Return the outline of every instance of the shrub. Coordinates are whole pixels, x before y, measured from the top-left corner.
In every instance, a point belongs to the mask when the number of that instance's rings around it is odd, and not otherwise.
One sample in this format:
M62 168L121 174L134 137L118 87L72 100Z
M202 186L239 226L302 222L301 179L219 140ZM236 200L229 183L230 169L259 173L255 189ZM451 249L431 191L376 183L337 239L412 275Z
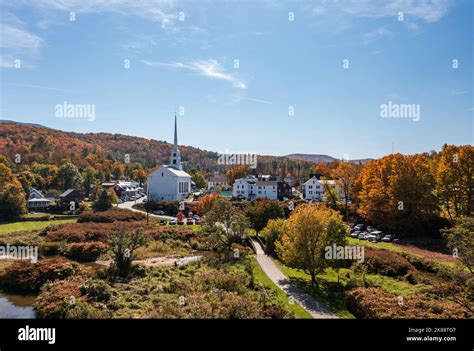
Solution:
M399 304L399 297L385 292L381 289L377 288L359 288L346 292L348 310L356 317L364 319L370 318L381 319L406 318L465 318L469 317L469 312L459 305L443 300L438 300L430 299L423 295L415 295L403 298L402 304Z
M83 212L78 218L78 223L85 223L89 222L102 223L111 223L117 221L123 221L127 222L134 221L139 221L145 219L146 216L142 213L133 211L126 209L117 208L113 208L106 211L91 211Z
M106 302L110 300L112 296L112 288L105 281L96 279L92 280L86 282L78 288L82 296L86 296L90 300L98 302Z
M437 273L439 272L441 267L439 263L433 260L429 260L404 252L400 253L400 255L406 258L408 262L409 262L418 270L420 270L429 273Z
M64 245L62 243L58 242L44 242L39 246L40 255L47 256L55 256L61 254Z
M385 250L366 250L365 255L365 264L369 273L373 273L380 274L392 277L404 276L409 272L415 270L415 267L407 261L407 259L395 253Z
M67 310L80 297L79 288L83 283L82 277L75 277L71 279L53 282L51 283L45 284L41 292L36 299L34 307L37 313L37 317L42 319L47 318L65 318Z
M42 285L49 281L59 280L64 279L76 273L79 269L77 264L64 259L59 259L46 259L34 263L26 260L18 260L6 268L0 278L0 285L8 289L25 292L35 292L39 291Z
M92 262L96 260L101 254L107 250L107 245L102 242L87 242L85 243L74 243L68 244L64 251L64 255L69 258L81 262Z
M81 319L88 318L111 318L112 314L103 303L94 302L87 294L93 291L84 290L85 294L83 297L81 291L85 283L81 277L74 277L74 278L46 284L37 298L35 304L35 308L38 318L52 318L56 319L61 318Z
M246 273L242 272L237 272L230 274L224 271L214 270L209 271L201 272L196 275L195 280L195 284L200 286L203 290L207 290L210 288L222 290L229 292L234 292L241 293L245 290L249 283L250 279Z
M116 223L68 223L59 227L53 228L46 232L45 237L45 241L62 242L78 242L99 241L103 242L107 241L108 237L117 230L118 224ZM137 228L136 222L121 222L120 226L130 229Z

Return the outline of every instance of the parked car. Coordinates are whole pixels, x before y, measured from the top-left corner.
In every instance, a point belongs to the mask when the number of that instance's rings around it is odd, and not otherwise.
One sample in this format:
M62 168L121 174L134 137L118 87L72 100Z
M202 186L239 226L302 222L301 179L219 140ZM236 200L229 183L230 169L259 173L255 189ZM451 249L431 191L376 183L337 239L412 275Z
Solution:
M361 240L367 240L368 233L366 232L361 232L358 236L357 238Z
M189 225L193 225L194 224L194 220L192 218L188 218L187 221L187 223L185 224Z
M173 219L174 220L170 220L169 223L169 225L176 225L177 223L177 221Z
M168 222L164 219L162 219L161 221L160 219L159 225L166 225L167 223Z
M371 232L370 233L367 237L367 241L368 240L372 242L376 242L380 241L383 236L383 233L381 231L375 230Z
M147 197L145 196L143 200L144 203L147 203L148 201Z
M369 233L377 229L375 229L375 228L371 226L367 226L367 230Z
M156 215L164 215L164 211L160 210L156 210L158 211L154 211L152 212Z
M362 224L357 224L353 227L357 230L363 231L365 226Z
M186 219L181 219L183 220L178 220L178 225L182 225L186 224Z
M354 238L358 238L358 235L362 232L358 231L355 231L351 233L350 236L350 237Z
M201 220L199 217L194 220L195 224L201 224Z
M348 224L350 228L352 228L356 225L354 223L350 223Z
M392 242L394 239L395 238L394 235L386 234L388 235L383 236L383 238L381 240L384 242Z

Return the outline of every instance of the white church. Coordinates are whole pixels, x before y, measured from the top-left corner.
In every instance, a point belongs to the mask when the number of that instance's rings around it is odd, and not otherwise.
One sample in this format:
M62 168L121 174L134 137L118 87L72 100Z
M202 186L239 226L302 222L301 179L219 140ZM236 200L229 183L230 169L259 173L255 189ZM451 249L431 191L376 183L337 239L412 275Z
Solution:
M175 114L174 143L171 153L170 164L162 166L148 175L147 181L148 197L148 201L155 202L163 200L176 200L180 201L185 199L189 196L191 188L191 176L182 169L180 153L178 148L177 131L177 120Z

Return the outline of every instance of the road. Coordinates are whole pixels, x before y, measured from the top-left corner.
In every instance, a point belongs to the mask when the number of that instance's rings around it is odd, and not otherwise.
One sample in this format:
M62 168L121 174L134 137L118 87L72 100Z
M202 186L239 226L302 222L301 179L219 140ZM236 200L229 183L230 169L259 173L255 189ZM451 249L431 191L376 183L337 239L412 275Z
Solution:
M143 202L143 198L141 198L135 201L127 201L123 203L117 205L117 207L132 210L130 211L138 212L146 214L146 211L139 210L131 207L134 205ZM176 220L176 217L163 215L157 215L150 213L149 212L149 216L161 219L172 220Z
M255 238L251 238L251 243L256 253L256 258L258 263L267 276L271 279L274 284L276 285L303 308L314 318L320 319L339 318L326 308L315 300L312 296L304 292L292 284L290 282L289 278L283 274L283 273L276 265L270 257L266 255L260 243Z

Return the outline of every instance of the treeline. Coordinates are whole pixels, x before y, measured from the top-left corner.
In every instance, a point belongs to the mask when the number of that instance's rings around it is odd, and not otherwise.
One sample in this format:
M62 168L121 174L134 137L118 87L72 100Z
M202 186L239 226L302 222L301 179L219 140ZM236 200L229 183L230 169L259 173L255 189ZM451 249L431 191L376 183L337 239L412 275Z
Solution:
M451 145L444 145L441 152L435 152L410 155L393 154L367 163L362 166L339 162L316 165L314 170L330 178L335 178L347 194L346 199L352 203L346 207L328 195L326 199L332 207L338 207L355 217L359 217L369 223L389 232L405 236L432 235L452 223L458 218L473 215L474 205L473 181L474 159L474 147L470 145L455 146Z

